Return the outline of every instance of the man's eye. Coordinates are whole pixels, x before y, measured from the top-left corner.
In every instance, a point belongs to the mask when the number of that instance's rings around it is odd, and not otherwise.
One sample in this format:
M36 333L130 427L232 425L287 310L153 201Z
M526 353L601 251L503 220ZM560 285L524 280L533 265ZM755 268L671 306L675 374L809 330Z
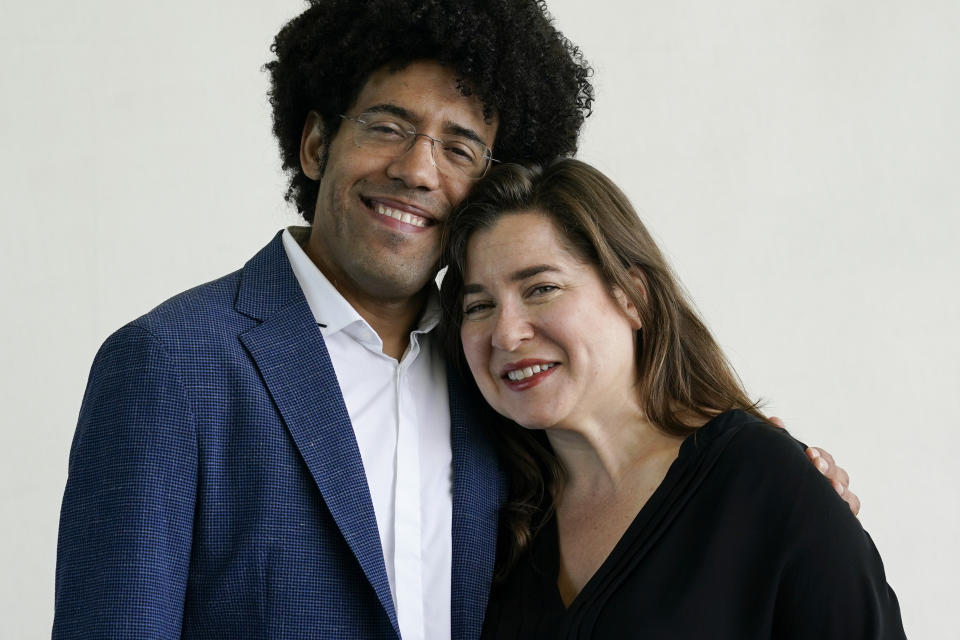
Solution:
M383 138L401 138L406 137L403 128L398 124L393 122L380 121L368 123L366 127L367 134L373 136Z
M464 143L456 141L444 141L443 148L445 153L451 161L460 164L470 164L474 163L477 157L477 153L471 147Z

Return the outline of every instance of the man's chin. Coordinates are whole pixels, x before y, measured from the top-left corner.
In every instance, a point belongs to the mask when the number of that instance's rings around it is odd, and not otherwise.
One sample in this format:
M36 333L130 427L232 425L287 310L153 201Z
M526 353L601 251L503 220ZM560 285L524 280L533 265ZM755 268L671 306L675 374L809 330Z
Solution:
M386 272L369 273L365 279L363 288L368 295L384 300L394 302L402 302L406 300L428 295L432 289L436 287L437 268L414 267L408 266L399 266Z

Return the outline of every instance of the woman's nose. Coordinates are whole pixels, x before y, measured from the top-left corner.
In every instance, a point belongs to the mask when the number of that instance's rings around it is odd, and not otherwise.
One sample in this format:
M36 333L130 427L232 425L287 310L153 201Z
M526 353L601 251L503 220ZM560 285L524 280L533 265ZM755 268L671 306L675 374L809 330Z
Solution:
M533 327L526 313L512 305L501 305L498 312L492 338L492 344L495 348L507 351L514 351L525 341L533 336Z

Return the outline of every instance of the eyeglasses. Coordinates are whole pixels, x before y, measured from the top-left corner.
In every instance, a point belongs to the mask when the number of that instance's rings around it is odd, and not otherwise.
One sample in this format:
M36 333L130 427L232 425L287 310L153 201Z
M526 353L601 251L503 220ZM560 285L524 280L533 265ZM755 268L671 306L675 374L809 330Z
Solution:
M433 164L440 172L449 177L478 180L484 176L492 162L497 162L491 155L491 150L479 141L465 136L453 135L438 139L423 133L418 133L412 125L393 114L376 112L362 114L357 117L339 115L343 120L350 121L354 126L354 141L356 146L386 157L398 157L411 149L419 136L430 141Z

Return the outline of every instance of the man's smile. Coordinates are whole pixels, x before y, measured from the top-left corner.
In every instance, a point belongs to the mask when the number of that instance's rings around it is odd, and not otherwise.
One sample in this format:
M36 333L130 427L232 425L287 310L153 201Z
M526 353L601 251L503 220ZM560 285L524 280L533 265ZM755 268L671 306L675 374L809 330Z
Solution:
M418 229L424 229L435 225L439 222L433 215L415 206L391 200L369 198L361 198L368 209L377 215L394 220ZM398 225L391 224L392 227L398 228Z

